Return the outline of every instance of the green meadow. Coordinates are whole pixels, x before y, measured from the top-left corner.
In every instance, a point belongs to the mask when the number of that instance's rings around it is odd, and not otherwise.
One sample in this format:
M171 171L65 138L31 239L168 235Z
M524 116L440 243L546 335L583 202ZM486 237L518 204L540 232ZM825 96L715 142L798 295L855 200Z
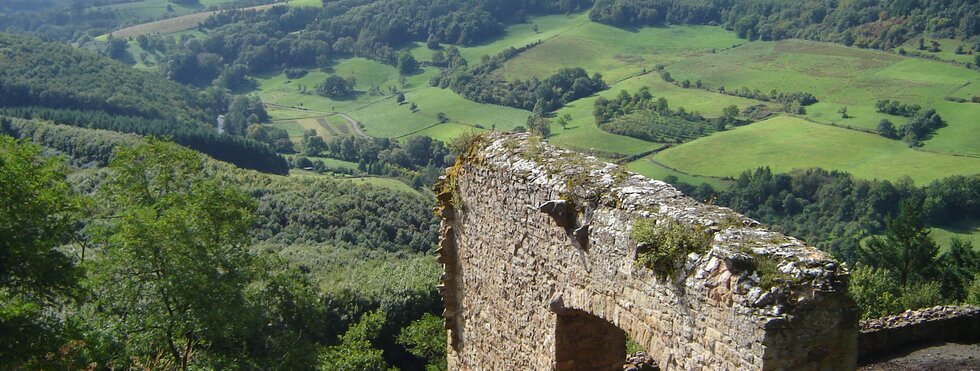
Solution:
M611 88L569 104L553 114L553 121L566 114L572 118L565 127L552 123L551 144L589 152L608 160L649 152L664 145L609 133L596 128L593 117L594 100L648 87L654 96L666 98L673 109L681 108L715 118L730 104L744 109L764 102L664 82L654 69L664 64L675 80L702 80L707 87L743 88L812 93L821 101L806 108L805 120L783 117L711 135L629 163L629 169L658 179L671 175L690 183L708 183L723 189L729 182L721 179L751 168L768 165L781 172L810 166L850 171L859 177L893 179L908 175L920 183L952 174L980 173L980 138L980 104L950 102L943 97L971 98L980 94L980 72L949 63L901 56L896 53L858 49L831 44L796 40L748 42L719 27L692 26L622 29L590 22L586 13L532 17L525 23L509 26L500 39L459 49L472 65L507 48L542 42L509 61L497 72L504 79L544 78L563 67L579 67L602 74ZM472 102L449 90L430 87L428 81L439 69L426 66L418 73L402 78L394 67L363 58L341 59L325 70L312 70L302 78L289 79L282 73L255 76L260 84L256 90L242 93L258 94L269 106L273 126L283 128L298 142L304 129L313 129L326 138L348 134L346 122L336 113L350 115L370 136L400 138L423 135L446 141L466 132L511 129L524 125L530 111ZM835 128L829 125L872 131L883 118L900 127L907 119L875 112L874 106L878 99L891 99L937 109L948 124L925 142L922 150L911 150L902 143L854 130ZM315 86L332 74L356 80L356 95L337 100L313 94ZM407 46L419 61L428 61L433 52L421 42ZM137 62L137 68L156 68L153 54ZM318 5L319 0L292 1L290 5ZM406 103L396 103L393 91L405 93ZM851 117L844 120L837 111L846 106ZM439 124L440 112L450 121ZM138 52L138 46L131 45L131 52Z
M743 171L768 165L774 172L787 172L792 170L818 167L830 170L840 170L849 172L860 178L896 180L908 176L919 185L955 174L971 175L980 173L980 158L945 155L911 149L901 142L886 139L876 135L811 123L798 118L781 116L762 122L701 138L669 149L657 154L654 158L662 164L694 174L717 177L735 177Z
M437 71L433 68L426 68L421 72L406 77L404 86L400 81L400 76L394 67L363 58L353 58L341 61L331 68L331 73L315 70L298 79L289 79L282 73L258 76L259 86L254 93L258 94L266 104L272 104L269 115L278 120L336 113L345 113L362 124L366 134L378 137L402 137L423 132L439 139L447 140L463 131L458 128L464 126L473 130L490 129L509 130L524 123L531 112L517 109L468 101L449 90L430 87L427 80ZM333 99L313 94L315 86L332 74L356 80L355 89L358 93L354 96L340 99ZM406 102L398 104L391 92L392 87L406 95ZM439 124L438 113L444 113L453 125ZM371 94L372 87L377 87L378 94ZM418 108L412 113L410 106L414 103ZM282 109L275 106L286 106L290 108ZM300 92L304 87L308 93Z
M345 182L349 182L353 184L368 184L395 191L415 194L419 194L419 192L403 182L394 178L374 177L352 177L338 176L331 174L320 174L315 172L296 169L292 169L289 176L303 178L326 178L340 180Z
M949 246L952 238L958 238L972 243L975 248L980 249L980 221L972 220L966 220L958 223L952 227L942 228L931 228L930 236L938 243L942 246Z
M730 105L735 105L742 109L762 102L748 99L692 89L685 89L663 81L656 73L649 73L622 81L599 93L595 96L578 100L555 112L556 117L568 114L572 118L566 130L552 123L552 136L548 141L558 145L581 150L593 150L622 155L633 155L659 148L662 144L609 133L601 130L595 124L593 112L595 100L599 97L613 98L622 90L634 93L643 87L648 87L654 96L666 98L670 106L674 108L684 107L686 110L699 112L706 116L713 117L720 116L723 109Z
M698 26L643 28L636 30L626 30L589 21L586 13L570 18L552 37L542 38L543 43L508 61L500 71L501 75L508 79L544 78L565 67L581 67L590 72L601 72L607 82L617 82L651 69L658 64L667 64L744 43L732 33L718 27Z
M729 90L744 87L765 92L775 89L781 92L799 91L814 94L820 102L807 108L806 117L818 122L873 130L882 119L889 119L898 127L908 119L875 112L875 104L880 99L890 99L936 109L948 123L947 127L939 131L932 140L924 141L925 148L941 152L980 155L980 145L975 141L965 141L954 137L976 138L980 105L969 103L954 103L944 100L945 96L969 86L980 84L980 72L947 63L899 56L889 53L851 48L831 44L793 40L774 42L753 42L715 54L694 57L666 66L675 79L701 80L713 89L722 86ZM837 111L846 106L850 118L844 119Z

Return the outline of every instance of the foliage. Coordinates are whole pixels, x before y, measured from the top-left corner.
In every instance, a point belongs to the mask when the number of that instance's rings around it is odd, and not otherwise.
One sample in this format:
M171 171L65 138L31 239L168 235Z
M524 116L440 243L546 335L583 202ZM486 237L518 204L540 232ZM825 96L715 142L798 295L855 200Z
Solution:
M971 283L968 287L967 290L965 303L972 305L980 305L980 273L975 274Z
M707 247L710 241L710 234L705 232L701 226L684 224L670 219L660 223L650 219L639 219L634 222L630 237L638 244L637 249L636 263L654 271L660 277L671 277L688 254L703 252Z
M936 130L945 126L945 123L937 112L933 108L925 111L920 112L914 116L905 124L900 127L898 134L902 136L903 140L911 146L917 146L921 140L925 139Z
M80 206L80 201L72 192L66 180L64 165L57 158L43 158L39 147L17 141L0 134L0 206L0 260L0 331L4 334L0 342L0 368L35 368L42 359L39 355L56 352L65 323L47 308L60 308L64 300L77 296L80 273L70 257L55 249L71 237L73 230L74 215Z
M980 271L980 254L976 251L972 243L957 238L953 238L948 249L944 252L935 260L942 288L942 292L943 296L959 301L965 299L972 280L974 275Z
M481 103L496 104L533 111L539 115L556 110L567 103L593 94L608 87L597 72L590 77L583 68L563 68L554 74L542 80L537 79L506 81L500 79L493 73L509 59L538 44L530 44L519 49L509 48L471 68L455 49L447 49L448 67L430 79L430 85L442 88L448 88L468 99Z
M904 200L900 202L898 215L894 217L887 217L885 221L886 225L884 238L876 236L871 237L858 252L858 261L868 265L887 269L897 274L899 283L904 286L913 281L917 281L933 275L932 261L937 254L939 249L928 236L929 232L921 221L922 205L912 200Z
M52 109L37 107L19 107L0 109L0 114L29 119L51 121L60 124L83 128L110 130L119 132L168 138L177 143L199 151L222 161L226 161L241 167L277 174L284 174L289 170L286 161L271 148L255 141L235 136L218 134L213 128L175 124L167 121L129 116L111 115L101 111L91 111ZM100 154L102 157L109 156L109 152ZM65 152L70 148L58 148Z
M390 368L383 357L383 351L374 348L372 342L379 336L386 317L385 312L377 312L365 313L357 323L350 327L346 333L339 337L339 344L325 348L319 355L319 369L327 371L375 371L386 370Z
M876 112L900 116L911 117L917 114L921 110L921 106L914 104L904 104L898 101L894 101L886 99L884 100L879 100L876 104Z
M398 55L397 63L397 67L399 71L402 75L406 75L415 72L418 68L418 63L410 52L404 51Z
M883 137L891 139L895 139L898 137L898 133L895 127L892 122L886 119L882 119L879 123L876 129L876 132Z
M102 190L111 221L97 230L93 238L105 246L94 263L99 267L87 279L87 285L94 293L94 305L103 308L96 316L117 334L131 334L122 339L127 357L116 358L124 364L131 357L152 357L162 353L172 367L185 369L214 349L233 347L244 330L232 318L247 310L243 293L248 281L247 268L251 260L244 250L255 207L254 202L241 191L203 178L203 160L192 152L161 142L152 141L136 148L119 150L111 164L114 175Z
M622 26L680 24L719 24L746 39L779 40L789 38L799 38L838 42L848 45L885 49L896 47L920 33L927 32L935 37L958 38L967 39L980 33L973 18L962 15L980 13L977 3L967 0L925 0L913 2L901 0L830 2L796 0L779 2L756 0L734 2L729 0L597 0L589 16L594 21Z
M336 98L341 98L349 96L354 92L354 81L350 79L345 79L336 75L331 75L315 87L317 94L327 97Z
M671 110L665 98L654 99L648 88L644 87L633 96L624 90L616 98L610 99L602 97L596 99L593 113L598 127L605 131L613 133L656 142L678 142L697 138L724 129L725 121L721 119L709 120L696 113L688 113L682 107L676 111Z
M167 119L185 125L192 125L211 121L205 107L191 90L170 81L156 74L138 71L122 64L97 55L62 44L45 42L28 37L8 34L0 34L0 53L5 56L0 59L0 106L8 107L27 106L39 106L60 109L94 110L106 112L111 115L134 116L150 119Z
M924 187L916 187L907 180L896 182L877 180L871 181L856 179L847 173L814 169L774 175L767 167L743 172L729 189L720 192L708 187L697 187L679 182L673 183L697 199L716 199L719 204L732 208L773 226L776 230L802 238L817 247L833 253L839 259L851 262L856 261L859 241L865 237L884 232L887 217L898 214L900 202L919 203L924 221L935 226L946 226L954 221L970 218L980 211L980 179L975 177L953 176L933 182Z
M304 180L289 184L272 184L254 189L254 193L262 195L259 202L257 219L252 232L257 240L285 244L306 244L326 243L343 246L349 245L362 246L384 251L419 252L429 252L437 238L438 227L428 205L430 201L423 197L376 188L352 187L347 183L339 182Z
M447 337L443 318L426 312L423 317L415 321L410 325L402 329L397 338L397 342L405 347L415 356L425 359L429 362L426 367L426 371L438 371L447 369L446 359Z
M440 173L452 160L449 149L441 142L426 136L418 135L409 138L402 143L386 138L365 138L353 136L339 137L320 144L316 142L318 138L310 138L305 150L310 155L322 155L346 161L358 163L361 170L371 174L385 175L406 179L409 184L418 187L432 185ZM315 147L313 151L309 150L310 146Z
M238 136L246 136L250 125L267 122L271 120L261 100L258 96L239 96L232 98L227 112L224 116L224 127L222 128L225 133Z
M269 148L253 141L218 135L209 123L229 108L221 92L198 95L187 88L169 81L155 74L137 71L118 63L68 46L44 42L23 36L0 35L0 51L5 57L0 59L0 107L4 107L4 114L28 119L37 118L74 126L103 129L146 135L169 136L179 143L241 166L276 173L285 173L288 167L284 160Z

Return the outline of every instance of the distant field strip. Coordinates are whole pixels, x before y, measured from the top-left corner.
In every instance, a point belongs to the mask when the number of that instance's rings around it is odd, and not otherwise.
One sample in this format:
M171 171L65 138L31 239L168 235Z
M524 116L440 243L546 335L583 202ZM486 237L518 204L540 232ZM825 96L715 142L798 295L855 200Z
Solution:
M205 21L209 16L221 12L221 10L196 13L132 26L111 32L110 35L115 38L124 38L137 37L141 35L160 34L168 34L193 29ZM240 9L244 10L265 10L280 4L268 4Z
M980 159L967 157L945 155L911 149L899 141L886 139L876 135L811 123L795 117L778 117L747 126L722 132L673 147L654 156L656 160L666 166L699 175L717 177L736 177L743 171L767 165L775 172L786 172L794 170L819 167L824 169L847 171L860 178L896 180L908 176L920 185L952 175L971 175L980 173Z

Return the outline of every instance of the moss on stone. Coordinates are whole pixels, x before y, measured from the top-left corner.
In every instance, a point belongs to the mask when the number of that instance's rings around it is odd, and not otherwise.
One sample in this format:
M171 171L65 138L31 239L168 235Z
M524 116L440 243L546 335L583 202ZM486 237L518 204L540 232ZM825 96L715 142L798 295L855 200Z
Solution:
M742 248L739 251L752 257L752 266L750 269L758 275L759 279L759 285L762 289L767 290L777 286L781 286L785 287L801 283L801 279L793 275L780 271L778 266L779 262L775 256L764 254L758 254L749 248Z
M695 224L684 224L669 219L659 224L652 219L639 219L634 222L630 237L637 243L636 263L649 269L659 276L664 277L672 276L685 257L691 253L704 253L710 244L711 234L706 232L703 226Z

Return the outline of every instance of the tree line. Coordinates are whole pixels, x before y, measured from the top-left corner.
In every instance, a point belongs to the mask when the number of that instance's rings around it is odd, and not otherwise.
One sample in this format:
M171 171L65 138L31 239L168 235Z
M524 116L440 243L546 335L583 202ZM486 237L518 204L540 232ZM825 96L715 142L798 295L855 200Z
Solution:
M398 178L417 189L430 189L446 167L455 161L455 154L442 142L426 136L413 136L402 142L388 138L364 138L356 136L345 136L325 141L313 131L304 133L302 148L303 154L310 156L323 156L357 163L358 171L368 174Z
M683 107L671 111L667 99L662 97L655 99L647 87L643 87L633 96L624 90L611 100L601 96L595 101L593 113L596 124L602 130L613 133L656 142L682 142L724 130L727 124L739 124L737 107L727 110L724 116L713 119L708 119L694 112L687 112Z
M780 103L780 111L795 114L806 114L805 107L814 104L818 102L817 98L810 93L802 92L780 92L775 89L771 89L768 94L758 89L751 89L747 87L743 87L738 89L726 89L723 85L713 89L699 79L692 83L691 81L687 79L680 81L675 80L666 69L664 65L657 65L656 70L663 80L685 89L692 88L701 89L727 95L735 96L767 102Z
M287 174L289 165L284 158L267 145L247 138L217 133L215 129L177 124L168 121L128 116L110 115L102 111L89 111L45 108L41 107L16 107L14 108L0 108L0 115L38 121L46 121L58 124L84 128L105 130L171 139L175 142L209 155L216 159L234 164L241 167L276 174Z
M472 67L453 49L447 50L446 63L447 67L430 79L430 85L442 88L448 88L468 99L476 102L495 104L528 110L540 116L563 107L567 103L588 96L607 88L607 84L603 80L601 74L595 72L591 77L583 68L564 68L542 80L536 79L506 81L497 76L496 70L500 68L504 62L536 44L531 44L521 49L509 48L492 57L484 59L480 64Z
M751 40L777 40L793 38L835 42L866 48L885 49L894 48L919 35L926 33L938 38L957 38L966 40L980 33L980 25L974 15L980 13L980 4L970 0L868 0L837 2L796 0L776 2L764 0L735 1L729 0L596 0L589 15L593 21L621 26L647 26L671 24L706 24L719 25L736 33L739 37Z
M900 139L911 147L915 147L921 145L921 141L926 139L939 129L945 127L946 123L942 118L934 109L930 109L923 111L915 108L915 113L911 114L907 122L898 128L888 119L884 119L880 121L876 129L877 133L882 136L891 139Z
M323 8L277 6L264 11L225 11L210 17L199 27L208 34L199 41L163 42L168 36L147 37L145 44L165 54L160 67L167 76L184 83L206 86L230 69L239 66L249 73L254 73L296 67L329 67L330 61L341 57L354 56L364 57L397 67L403 73L410 73L414 70L398 49L412 42L426 42L436 48L441 43L468 45L484 41L501 34L505 23L520 22L529 15L584 10L591 4L586 0L570 0L557 2L534 0L475 0L469 1L447 0L434 1L416 0L367 1L359 0L324 1Z

